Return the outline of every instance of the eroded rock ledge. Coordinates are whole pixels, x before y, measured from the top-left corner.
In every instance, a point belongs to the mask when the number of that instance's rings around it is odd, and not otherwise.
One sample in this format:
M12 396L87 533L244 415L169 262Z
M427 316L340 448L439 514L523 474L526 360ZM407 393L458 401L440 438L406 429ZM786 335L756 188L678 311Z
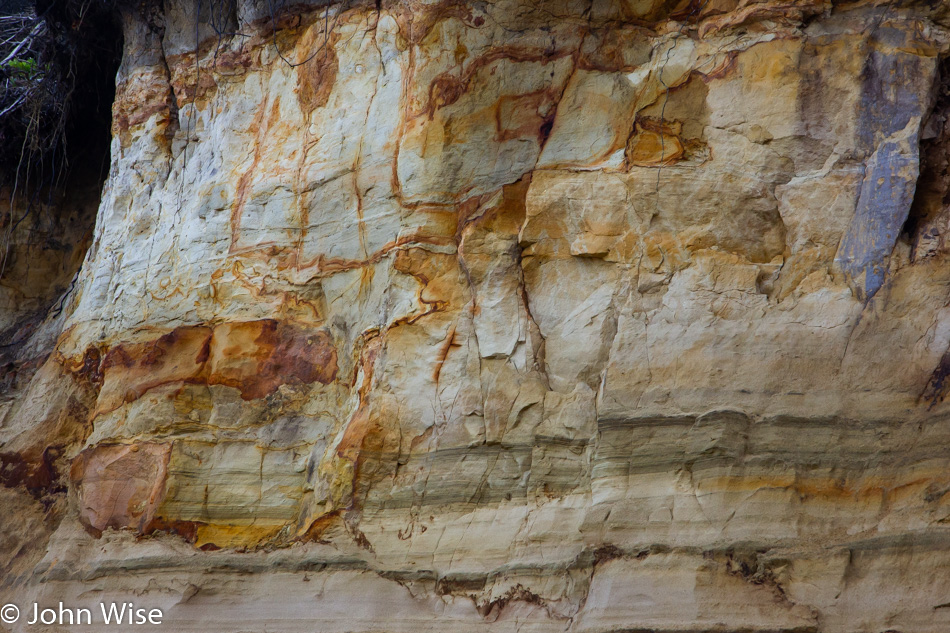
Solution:
M85 262L50 327L60 338L8 389L0 438L4 597L53 603L129 599L163 609L175 631L704 631L934 633L950 627L950 404L950 263L946 236L950 226L950 9L942 2L652 1L303 3L271 13L267 3L241 0L213 18L184 0L121 9L125 40L113 114L112 164Z

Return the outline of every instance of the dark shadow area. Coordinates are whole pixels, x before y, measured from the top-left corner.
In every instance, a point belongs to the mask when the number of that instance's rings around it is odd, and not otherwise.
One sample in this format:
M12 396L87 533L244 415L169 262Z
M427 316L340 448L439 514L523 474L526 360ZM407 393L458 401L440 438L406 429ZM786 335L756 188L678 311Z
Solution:
M0 51L0 90L0 184L17 186L33 195L40 189L48 195L68 185L68 179L74 177L84 181L99 174L108 163L112 103L115 91L115 75L121 60L122 34L113 3L100 0L35 0L0 6L0 33L4 43Z
M0 398L21 387L51 350L61 327L62 315L92 235L102 187L110 166L111 116L116 74L121 60L123 37L114 2L103 0L0 0L0 223Z
M950 57L941 60L933 95L934 101L928 117L923 126L920 145L920 171L914 201L903 230L903 237L912 244L911 257L913 262L946 253L950 247L950 161Z

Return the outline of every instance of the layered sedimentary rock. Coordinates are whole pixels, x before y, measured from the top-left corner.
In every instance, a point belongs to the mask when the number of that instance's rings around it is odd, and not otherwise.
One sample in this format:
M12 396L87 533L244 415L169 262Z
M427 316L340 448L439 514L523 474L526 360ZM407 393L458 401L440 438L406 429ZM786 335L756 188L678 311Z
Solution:
M90 246L72 289L42 327L60 332L53 349L36 348L28 377L9 388L1 433L4 595L21 604L86 606L113 599L161 609L174 631L790 631L935 632L950 628L950 382L950 175L950 9L942 2L711 1L396 2L279 6L247 0L216 8L170 0L123 8L124 56L117 80L111 165Z

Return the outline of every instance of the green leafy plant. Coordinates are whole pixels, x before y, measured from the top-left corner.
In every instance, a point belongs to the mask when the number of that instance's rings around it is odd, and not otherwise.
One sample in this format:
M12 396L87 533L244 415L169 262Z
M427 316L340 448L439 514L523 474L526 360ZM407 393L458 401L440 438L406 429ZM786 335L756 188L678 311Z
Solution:
M30 58L26 59L17 59L11 60L4 65L4 68L11 72L11 74L16 74L31 79L37 77L40 73L40 67L38 63L35 59Z

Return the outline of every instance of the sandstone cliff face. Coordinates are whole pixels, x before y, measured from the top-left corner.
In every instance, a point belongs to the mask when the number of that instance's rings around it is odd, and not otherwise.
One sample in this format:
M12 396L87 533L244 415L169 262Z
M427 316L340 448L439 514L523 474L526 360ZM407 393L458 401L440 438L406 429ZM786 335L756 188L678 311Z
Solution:
M243 0L214 15L185 0L165 0L164 6L123 10L124 57L117 81L111 166L88 250L72 289L38 329L56 345L17 343L20 379L8 385L0 441L3 464L1 565L5 601L80 606L121 599L165 610L165 627L177 631L950 631L950 381L950 63L950 11L944 2L513 0L484 3L401 1L284 7Z

